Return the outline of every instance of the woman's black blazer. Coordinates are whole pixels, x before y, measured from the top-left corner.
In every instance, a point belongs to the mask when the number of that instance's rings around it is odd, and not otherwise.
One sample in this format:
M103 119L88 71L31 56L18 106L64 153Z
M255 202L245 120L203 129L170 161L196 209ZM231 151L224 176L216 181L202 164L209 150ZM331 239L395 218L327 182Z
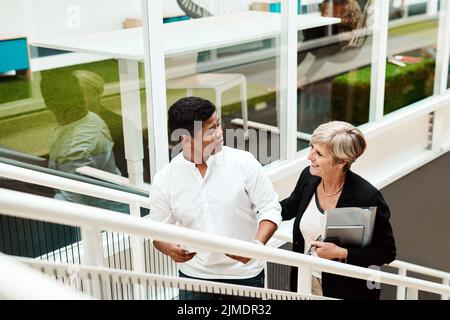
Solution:
M347 263L361 267L380 266L392 262L396 256L396 248L392 228L389 221L390 211L380 192L367 181L349 170L346 175L344 187L336 207L367 207L376 206L377 208L374 230L371 244L363 248L348 248L348 254ZM292 194L281 202L283 220L295 219L293 227L293 251L304 253L304 239L299 228L300 221L322 178L311 175L308 166L303 171ZM373 284L368 286L366 281L322 272L322 288L324 296L346 299L379 299L380 289L369 289ZM292 268L291 277L291 291L297 291L297 268Z

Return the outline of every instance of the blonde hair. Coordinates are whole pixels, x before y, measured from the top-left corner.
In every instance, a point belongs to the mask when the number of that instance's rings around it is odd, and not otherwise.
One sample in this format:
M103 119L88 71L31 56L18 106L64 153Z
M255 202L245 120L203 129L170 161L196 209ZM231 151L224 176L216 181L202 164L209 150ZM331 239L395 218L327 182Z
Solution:
M357 128L349 123L341 121L333 121L321 125L314 130L311 139L311 144L322 144L329 148L333 157L334 163L347 162L343 169L344 172L350 169L351 165L355 162L357 158L363 154L367 146L366 141L361 131Z

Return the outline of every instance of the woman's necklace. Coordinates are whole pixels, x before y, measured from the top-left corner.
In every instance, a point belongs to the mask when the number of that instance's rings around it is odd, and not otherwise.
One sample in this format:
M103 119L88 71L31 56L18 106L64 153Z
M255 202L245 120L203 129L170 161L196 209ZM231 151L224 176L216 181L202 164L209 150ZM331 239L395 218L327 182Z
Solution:
M334 193L330 194L325 192L323 179L322 181L322 189L325 196L330 197L337 195L341 190L342 192L343 187L345 183L345 180L344 182L338 190Z

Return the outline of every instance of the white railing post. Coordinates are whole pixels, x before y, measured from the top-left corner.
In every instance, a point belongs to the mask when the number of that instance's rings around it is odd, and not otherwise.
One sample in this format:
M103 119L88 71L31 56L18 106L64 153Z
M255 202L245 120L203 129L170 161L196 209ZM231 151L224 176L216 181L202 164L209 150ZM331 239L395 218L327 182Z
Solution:
M418 295L419 291L418 289L408 288L407 287L406 294L406 299L409 300L418 300Z
M139 237L131 235L131 255L133 270L135 272L139 272L144 273L145 271L144 245L144 241L142 237ZM145 297L145 289L143 285L133 284L135 299L140 300ZM139 203L130 203L130 215L140 218L140 208Z
M121 96L124 140L129 180L132 185L139 186L143 185L143 163L144 155L143 146L142 123L141 111L140 92L139 71L138 62L129 60L119 59L120 90Z
M92 266L104 267L102 245L102 241L101 232L99 228L95 227L81 227L81 238L83 243L84 255L82 255L82 264ZM101 298L101 289L99 279L91 279L92 291L91 293L94 297Z
M431 144L431 150L435 152L436 154L440 154L442 151L443 142L445 137L444 132L445 134L445 113L441 110L435 110L430 116L430 126L429 130L430 130L429 134L431 134L431 140L429 141Z
M311 269L308 267L299 267L298 270L297 288L297 292L303 294L311 294Z
M406 289L407 288L398 286L397 289L397 300L405 300L406 298ZM404 268L399 268L398 271L398 275L403 276L407 276L407 270Z
M374 4L371 5L370 12L372 15L372 25L367 26L373 30L372 51L371 84L371 94L369 114L369 122L374 122L382 119L384 114L385 81L386 73L386 63L387 51L388 33L389 1L383 0L374 0Z
M448 0L443 0L445 1L441 1L441 7L439 13L438 36L437 42L436 59L435 71L434 88L434 95L444 95L446 92L448 87L447 83L448 79L448 68L450 49L450 22L449 5Z
M448 0L441 1L441 6L439 14L438 37L437 41L436 60L434 86L434 95L442 95L446 93L448 86L448 80L450 45L450 22L449 5ZM445 122L443 116L444 112L441 110L436 110L430 115L431 117L431 144L430 149L438 154L442 152L442 144L444 136L445 126ZM438 10L437 1L428 1L428 9L435 6L433 14L438 14Z
M162 8L162 0L141 0L141 4L143 27L144 61L146 92L147 123L148 129L148 140L151 178L160 169L169 162L169 154L167 120L166 78L162 27L163 23Z
M145 272L144 251L144 240L140 237L135 236L131 236L131 253L132 259L133 271L141 272ZM130 203L130 212L131 216L140 218L140 207L138 203Z
M444 284L442 285L450 286L450 278L446 278L444 279L443 279L442 283ZM441 300L450 300L450 295L442 295L441 298Z
M298 31L296 26L298 11L298 4L297 0L282 0L281 24L280 49L279 73L279 102L278 100L280 118L279 116L280 141L280 159L286 160L290 160L294 159L297 152L297 76L298 69L297 64Z
M264 288L266 288L267 290L268 286L268 263L266 262L264 266Z
M103 260L102 241L101 233L99 229L95 227L81 227L81 238L83 242L84 254L82 258L82 263L86 265L95 266L103 266L104 264Z
M427 5L427 15L432 16L436 15L438 12L438 0L428 0ZM445 1L441 1L441 4L446 1L448 0L443 0Z

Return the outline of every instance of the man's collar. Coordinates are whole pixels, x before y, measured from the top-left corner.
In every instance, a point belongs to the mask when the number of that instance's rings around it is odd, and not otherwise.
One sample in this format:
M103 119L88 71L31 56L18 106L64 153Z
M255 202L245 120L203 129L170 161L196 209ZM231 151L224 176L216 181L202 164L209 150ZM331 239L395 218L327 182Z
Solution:
M196 165L193 161L189 160L185 157L184 153L182 153L181 158L182 163L183 163L187 166L192 169L196 169ZM206 165L209 167L210 167L215 163L218 156L218 155L223 152L221 150L218 154L210 155L206 161Z

